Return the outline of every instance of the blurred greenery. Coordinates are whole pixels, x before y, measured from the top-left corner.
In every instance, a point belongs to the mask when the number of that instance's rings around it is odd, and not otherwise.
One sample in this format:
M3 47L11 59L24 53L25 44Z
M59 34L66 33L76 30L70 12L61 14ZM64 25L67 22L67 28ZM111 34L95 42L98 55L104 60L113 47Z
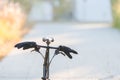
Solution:
M59 1L59 5L55 5L55 3L54 3L56 0L53 1L54 5L54 19L56 20L63 19L61 20L65 19L70 20L70 19L72 16L72 0L57 0Z
M119 29L120 29L120 0L111 0L112 4L113 17L114 21L113 19L113 26Z
M70 19L72 16L72 0L51 0L52 4L53 2L54 14L54 19L56 20L60 20L63 19L61 20L65 19L70 20ZM43 0L11 0L11 1L20 3L21 4L23 9L24 9L25 12L29 13L29 12L31 8L33 3L39 1L37 2L45 1ZM59 4L57 7L55 4L56 1L60 2L59 3Z
M10 0L16 3L17 2L22 6L22 10L23 8L25 12L29 13L29 12L31 8L31 3L36 0Z

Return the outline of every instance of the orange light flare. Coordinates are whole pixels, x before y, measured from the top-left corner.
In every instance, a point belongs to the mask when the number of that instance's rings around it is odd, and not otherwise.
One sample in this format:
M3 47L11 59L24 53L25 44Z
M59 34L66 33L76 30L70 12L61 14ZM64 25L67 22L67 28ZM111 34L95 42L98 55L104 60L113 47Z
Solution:
M23 35L25 20L26 22L26 16L21 7L19 4L20 3L16 3L10 2L5 4L1 7L0 5L0 46L3 46L1 47L0 48L0 56L4 54L4 49L7 50L9 50L5 48L10 48L8 47L12 45L15 44L15 42L19 41ZM6 45L8 46L5 46Z

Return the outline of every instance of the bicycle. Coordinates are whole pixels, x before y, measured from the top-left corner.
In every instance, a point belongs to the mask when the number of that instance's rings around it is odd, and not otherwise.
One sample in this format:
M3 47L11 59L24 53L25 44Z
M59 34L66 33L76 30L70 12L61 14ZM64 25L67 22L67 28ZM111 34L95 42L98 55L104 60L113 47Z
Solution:
M30 41L18 43L14 46L19 49L22 48L24 49L22 50L24 50L32 48L34 49L30 52L35 51L41 54L42 58L44 59L43 68L43 77L40 79L45 80L50 80L49 77L49 68L51 63L53 59L56 55L61 54L65 56L66 54L71 60L72 58L72 57L70 53L78 54L76 51L66 46L61 45L57 47L55 47L49 46L51 42L54 42L54 39L52 38L43 38L43 43L44 41L47 45L46 46L40 45L39 45L35 42L28 42ZM50 49L54 49L55 51L55 52L51 59L49 58L50 52L49 51ZM42 48L46 48L45 57L40 51L41 47Z

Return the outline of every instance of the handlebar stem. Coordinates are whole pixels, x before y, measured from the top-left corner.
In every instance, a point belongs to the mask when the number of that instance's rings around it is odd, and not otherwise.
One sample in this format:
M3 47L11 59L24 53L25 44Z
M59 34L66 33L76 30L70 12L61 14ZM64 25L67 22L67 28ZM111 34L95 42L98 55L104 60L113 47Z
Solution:
M52 49L56 49L56 47L51 47L49 46L50 42L48 41L46 42L47 46L41 46L39 47L46 48L46 52L44 60L43 69L43 75L42 79L45 80L49 79L49 49L51 48Z
M48 49L46 48L53 49L58 49L58 47L47 46L37 45L37 46L41 48L45 48Z

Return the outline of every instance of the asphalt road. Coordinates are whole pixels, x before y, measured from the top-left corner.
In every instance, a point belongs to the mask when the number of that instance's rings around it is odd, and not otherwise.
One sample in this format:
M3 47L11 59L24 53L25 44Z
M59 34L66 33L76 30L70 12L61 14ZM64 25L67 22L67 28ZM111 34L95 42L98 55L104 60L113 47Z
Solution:
M35 25L35 26L24 38L22 41L36 41L38 44L45 45L45 43L41 41L43 37L52 37L56 40L50 45L53 46L66 45L76 50L80 54L76 55L73 54L73 59L70 59L61 55L56 56L53 61L50 67L50 79L53 80L119 80L120 78L120 62L119 64L120 58L120 46L119 48L120 42L120 31L117 30L112 28L107 25L99 24L88 24L68 23L39 23ZM0 80L40 80L42 76L42 68L43 62L42 58L38 53L34 52L30 52L30 50L24 50L26 51L15 49L13 49L11 53L0 62ZM44 49L40 51L44 53L45 50ZM51 51L52 56L54 51Z

